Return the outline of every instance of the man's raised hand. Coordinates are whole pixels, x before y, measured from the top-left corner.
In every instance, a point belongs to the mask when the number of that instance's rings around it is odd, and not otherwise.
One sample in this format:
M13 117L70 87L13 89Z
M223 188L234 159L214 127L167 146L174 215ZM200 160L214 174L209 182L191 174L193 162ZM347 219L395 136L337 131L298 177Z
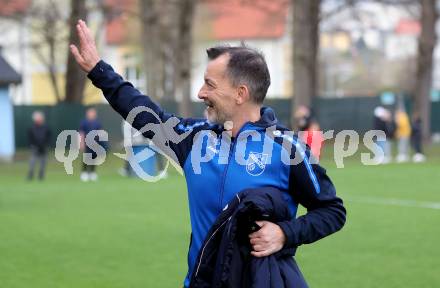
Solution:
M86 24L83 20L79 20L76 26L79 40L79 48L72 44L70 45L70 49L75 58L75 59L82 69L83 70L88 73L93 69L100 60L97 50L95 42L89 29Z

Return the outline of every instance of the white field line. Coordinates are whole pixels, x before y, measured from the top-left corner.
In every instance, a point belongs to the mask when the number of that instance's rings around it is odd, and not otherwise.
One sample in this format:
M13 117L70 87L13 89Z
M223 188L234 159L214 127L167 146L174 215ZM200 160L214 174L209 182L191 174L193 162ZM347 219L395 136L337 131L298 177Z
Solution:
M359 197L343 197L343 201L344 200L348 202L359 203L375 204L380 205L395 206L408 207L423 208L440 210L440 202L434 202L422 201L410 200L391 198L385 198L375 197L361 196Z

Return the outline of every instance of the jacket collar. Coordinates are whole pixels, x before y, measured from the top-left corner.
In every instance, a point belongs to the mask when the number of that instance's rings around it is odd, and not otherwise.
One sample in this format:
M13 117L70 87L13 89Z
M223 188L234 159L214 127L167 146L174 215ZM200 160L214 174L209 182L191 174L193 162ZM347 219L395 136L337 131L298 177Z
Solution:
M251 123L253 125L255 125L261 127L269 127L277 124L278 121L272 108L263 106L260 110L260 114L261 116L259 120L255 122L248 122Z

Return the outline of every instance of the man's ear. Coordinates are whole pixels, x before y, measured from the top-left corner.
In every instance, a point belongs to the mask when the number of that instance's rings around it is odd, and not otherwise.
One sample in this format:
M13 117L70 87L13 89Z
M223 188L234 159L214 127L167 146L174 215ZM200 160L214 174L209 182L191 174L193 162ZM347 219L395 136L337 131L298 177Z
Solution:
M237 89L237 93L236 104L242 104L246 102L250 99L249 91L248 87L244 85L239 85Z

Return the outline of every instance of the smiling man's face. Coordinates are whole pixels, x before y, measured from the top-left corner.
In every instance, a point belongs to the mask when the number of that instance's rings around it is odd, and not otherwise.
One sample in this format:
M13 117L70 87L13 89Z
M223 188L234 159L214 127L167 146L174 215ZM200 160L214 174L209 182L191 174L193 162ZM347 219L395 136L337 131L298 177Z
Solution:
M208 63L204 78L204 83L198 94L199 99L203 100L206 106L206 114L209 122L222 124L226 121L231 120L237 109L236 99L237 93L237 89L232 84L226 72L229 56L228 54L224 54L213 60Z

